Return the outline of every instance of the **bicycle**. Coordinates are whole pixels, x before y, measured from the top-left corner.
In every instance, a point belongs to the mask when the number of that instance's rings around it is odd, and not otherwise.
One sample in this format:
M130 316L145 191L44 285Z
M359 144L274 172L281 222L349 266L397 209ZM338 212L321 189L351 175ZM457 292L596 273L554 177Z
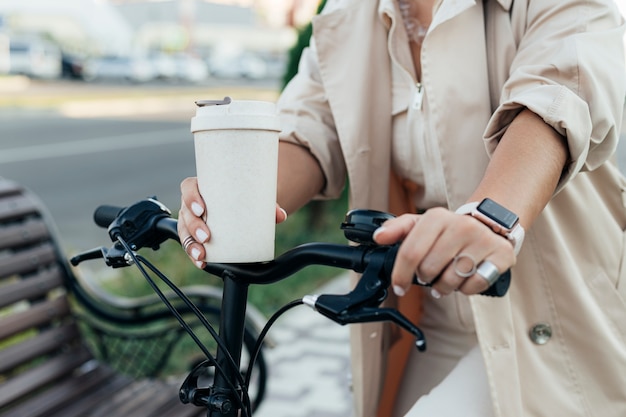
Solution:
M70 261L75 266L88 259L104 258L107 265L114 268L136 265L156 292L203 352L207 359L193 369L182 384L179 394L180 400L184 403L206 408L208 417L250 417L260 400L251 401L248 390L253 370L262 356L263 341L272 325L282 314L299 305L306 305L340 325L377 321L391 321L414 336L416 348L421 351L426 350L426 339L421 330L397 310L380 306L387 296L391 272L399 245L381 246L373 241L372 234L382 223L393 216L382 212L367 210L353 210L347 213L341 227L346 238L353 243L346 245L316 242L299 245L268 262L245 264L230 264L208 263L204 269L208 273L222 278L223 289L218 332L214 330L208 321L175 285L144 257L135 253L142 248L158 249L160 244L169 239L179 241L176 220L172 218L170 210L154 198L148 198L125 208L101 205L94 213L94 219L97 224L108 229L109 236L114 243L111 248L96 248L74 256ZM250 333L246 328L246 305L249 285L266 285L288 278L301 269L313 265L322 265L349 270L362 274L354 289L346 294L306 295L285 305L272 315L257 337L253 347L245 336ZM144 266L166 283L203 324L217 344L216 353L210 352L184 320L174 306L156 285ZM483 295L502 296L507 292L510 282L510 271L506 271ZM245 346L249 354L249 365L241 371L242 351Z

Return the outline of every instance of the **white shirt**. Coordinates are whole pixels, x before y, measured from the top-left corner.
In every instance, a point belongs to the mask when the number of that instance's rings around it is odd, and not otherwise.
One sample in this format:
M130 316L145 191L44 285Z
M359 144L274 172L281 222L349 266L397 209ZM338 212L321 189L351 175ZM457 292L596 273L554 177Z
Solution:
M424 209L447 204L445 180L440 152L435 130L429 112L427 88L417 80L407 36L396 0L380 0L379 9L379 16L389 30L388 49L392 63L392 121L393 131L391 140L392 166L397 175L418 185L418 191L414 197L414 203L417 208Z

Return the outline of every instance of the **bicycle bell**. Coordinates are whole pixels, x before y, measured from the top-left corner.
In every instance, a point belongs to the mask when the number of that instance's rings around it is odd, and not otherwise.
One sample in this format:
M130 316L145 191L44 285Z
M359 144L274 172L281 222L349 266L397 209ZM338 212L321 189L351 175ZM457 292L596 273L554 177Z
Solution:
M368 245L376 245L373 239L373 232L377 229L386 221L395 217L393 214L373 210L363 209L355 209L349 211L346 215L344 221L341 225L341 228L344 232L344 236L349 240L356 243Z

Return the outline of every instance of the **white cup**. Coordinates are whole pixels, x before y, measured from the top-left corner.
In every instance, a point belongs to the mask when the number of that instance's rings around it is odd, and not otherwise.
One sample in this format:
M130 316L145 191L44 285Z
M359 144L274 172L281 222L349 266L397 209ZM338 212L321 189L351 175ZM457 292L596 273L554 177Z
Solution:
M195 102L198 106L195 117L191 119L191 131L194 137L197 176L199 189L206 206L206 222L211 232L211 238L205 245L207 262L232 263L247 263L268 261L274 258L276 225L275 218L277 182L279 120L274 103L260 101L232 100L227 96L224 100L206 100Z

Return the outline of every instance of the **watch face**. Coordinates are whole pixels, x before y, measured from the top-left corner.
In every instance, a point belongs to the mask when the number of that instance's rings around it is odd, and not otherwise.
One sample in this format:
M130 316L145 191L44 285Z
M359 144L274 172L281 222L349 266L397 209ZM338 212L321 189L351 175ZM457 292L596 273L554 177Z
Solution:
M514 227L518 220L518 216L514 213L505 208L489 198L486 198L478 205L477 210L481 213L485 215L499 224L508 230L510 230Z

